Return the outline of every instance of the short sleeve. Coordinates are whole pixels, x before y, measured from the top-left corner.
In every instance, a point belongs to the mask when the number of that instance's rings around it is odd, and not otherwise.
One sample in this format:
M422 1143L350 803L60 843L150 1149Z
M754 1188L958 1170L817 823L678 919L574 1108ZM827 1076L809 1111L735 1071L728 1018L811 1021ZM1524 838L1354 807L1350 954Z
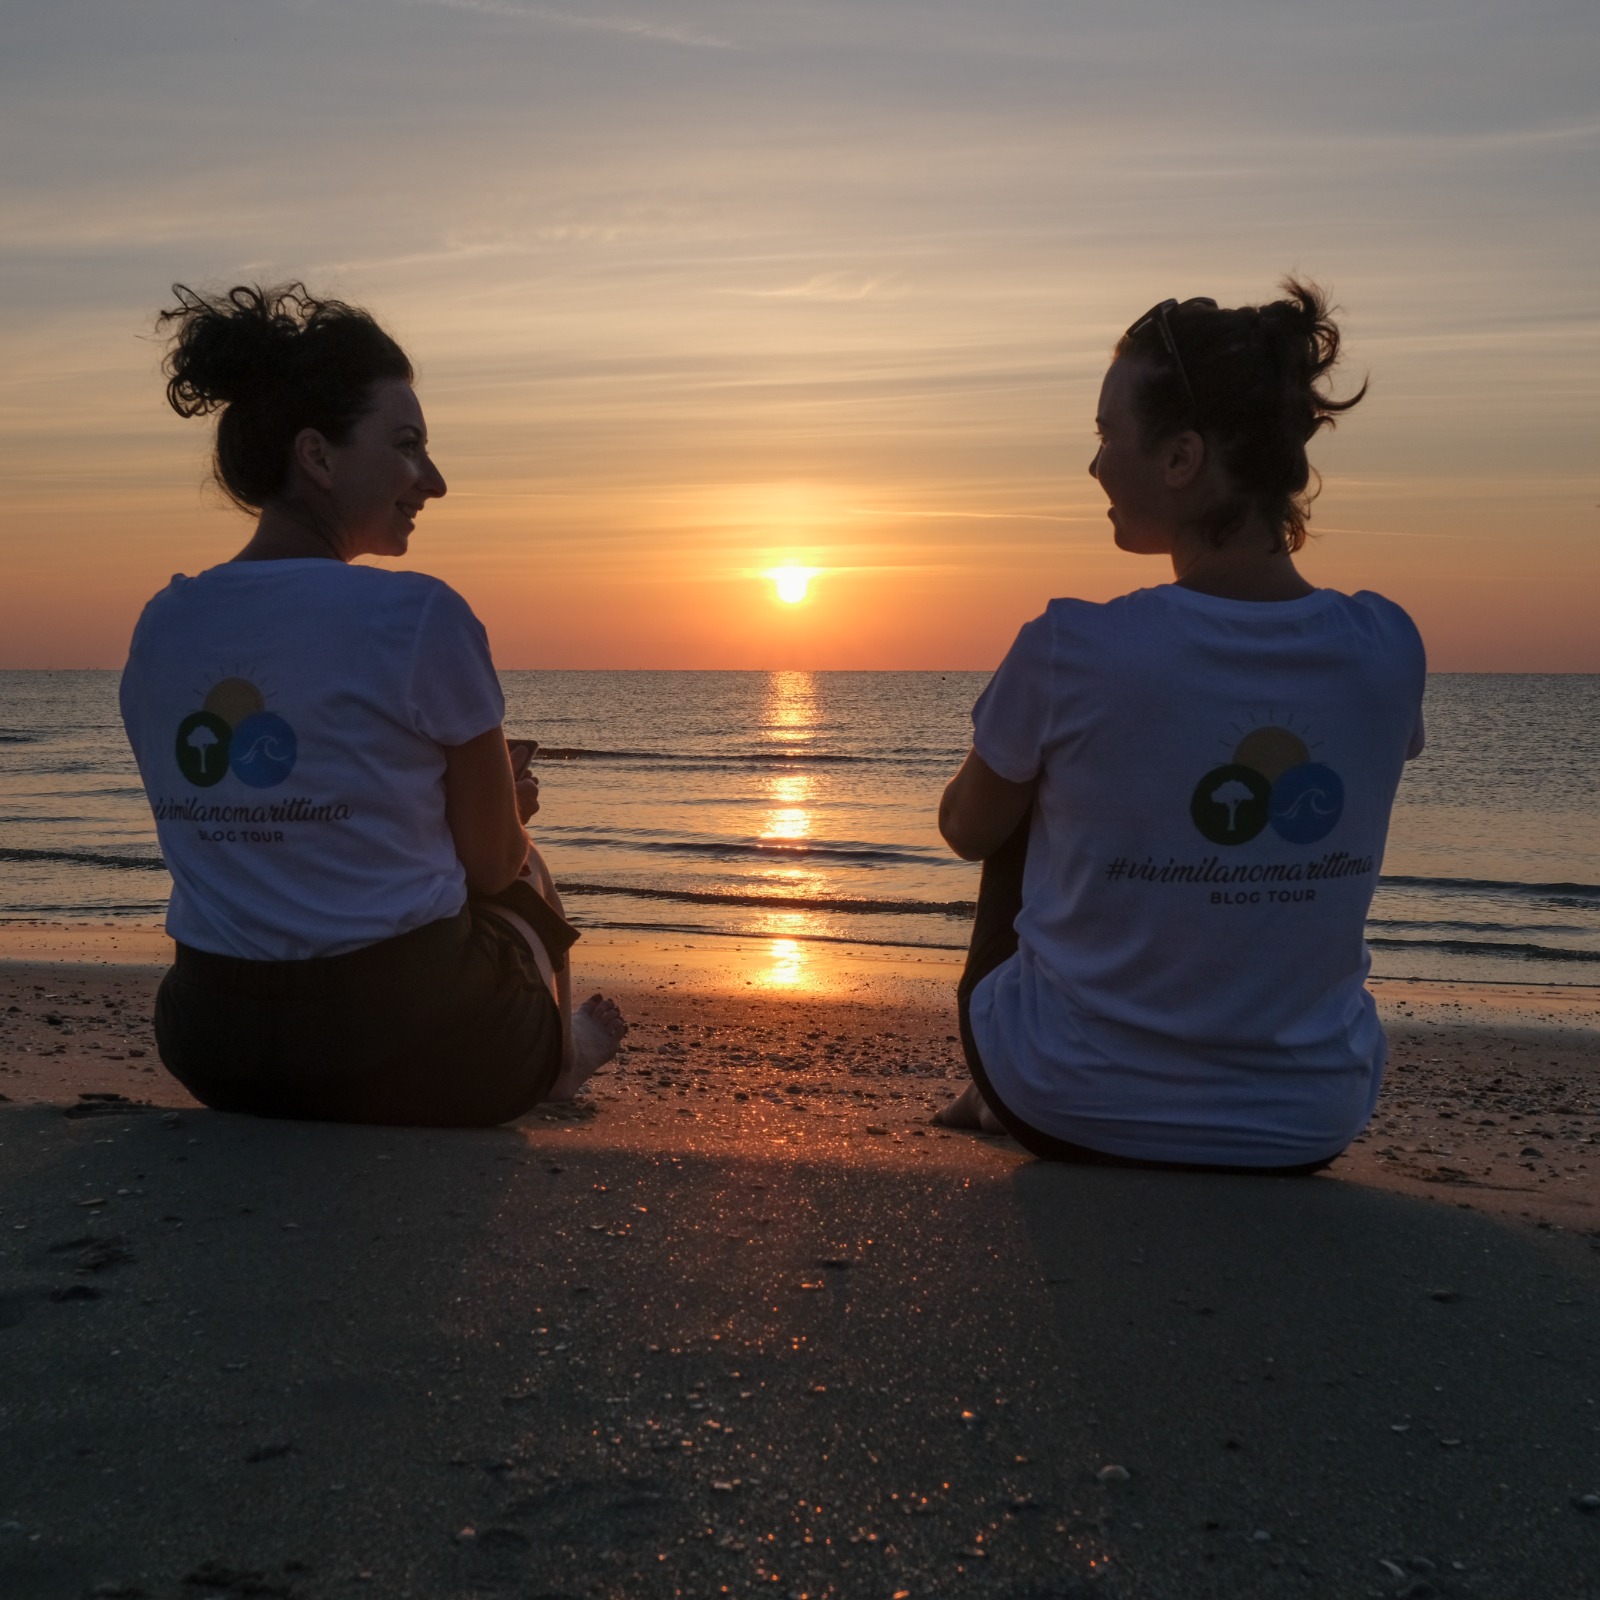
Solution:
M490 653L486 632L464 599L444 583L432 584L421 610L414 642L406 701L414 730L438 745L458 746L500 725L504 719L504 698Z
M1000 777L1022 784L1038 776L1043 767L1051 713L1050 694L1053 658L1053 631L1048 614L1026 624L973 708L974 748L979 757Z

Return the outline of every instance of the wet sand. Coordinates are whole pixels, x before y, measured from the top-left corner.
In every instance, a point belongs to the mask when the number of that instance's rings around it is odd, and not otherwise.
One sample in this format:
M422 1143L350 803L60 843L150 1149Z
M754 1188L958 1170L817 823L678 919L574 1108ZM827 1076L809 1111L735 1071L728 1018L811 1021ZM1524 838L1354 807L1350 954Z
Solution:
M486 1134L268 1124L201 1111L159 1070L146 1020L165 945L156 932L11 926L0 943L0 1454L0 1592L7 1594L1007 1595L1584 1595L1600 1560L1600 1254L1600 995L1590 992L1378 984L1395 1056L1374 1127L1328 1175L1304 1183L1044 1168L1005 1139L946 1133L927 1121L963 1077L950 1007L954 957L593 934L580 945L579 977L618 993L635 1024L624 1055L581 1105Z

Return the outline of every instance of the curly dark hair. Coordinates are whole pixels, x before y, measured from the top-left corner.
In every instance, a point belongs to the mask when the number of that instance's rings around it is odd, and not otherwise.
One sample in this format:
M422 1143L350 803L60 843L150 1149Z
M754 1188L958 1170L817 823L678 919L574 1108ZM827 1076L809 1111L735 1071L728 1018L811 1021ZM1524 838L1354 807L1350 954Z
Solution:
M1218 546L1255 510L1273 527L1278 549L1293 553L1305 544L1311 503L1321 485L1305 454L1309 439L1366 396L1367 383L1347 399L1335 400L1317 386L1339 359L1341 337L1323 289L1290 276L1280 285L1285 298L1265 305L1230 309L1185 304L1168 313L1167 324L1183 365L1180 373L1153 319L1117 343L1115 356L1132 358L1149 368L1135 399L1145 439L1150 444L1188 426L1197 429L1220 460L1237 492L1205 515L1202 529Z
M303 428L314 428L334 443L342 443L357 420L369 409L372 385L389 378L413 382L413 369L403 350L366 311L335 300L315 298L299 281L268 288L241 284L214 296L174 283L177 304L159 313L157 327L177 326L165 363L167 400L180 416L195 417L218 411L213 475L226 494L243 509L257 510L283 492L290 479L293 440Z

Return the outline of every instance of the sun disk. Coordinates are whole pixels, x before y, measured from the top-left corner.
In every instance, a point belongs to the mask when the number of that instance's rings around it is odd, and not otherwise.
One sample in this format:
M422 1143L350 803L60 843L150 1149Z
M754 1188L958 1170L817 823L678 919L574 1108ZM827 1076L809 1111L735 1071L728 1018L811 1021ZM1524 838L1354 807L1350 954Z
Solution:
M790 565L772 569L764 575L774 580L777 598L785 604L798 604L806 598L810 579L816 575L818 569Z

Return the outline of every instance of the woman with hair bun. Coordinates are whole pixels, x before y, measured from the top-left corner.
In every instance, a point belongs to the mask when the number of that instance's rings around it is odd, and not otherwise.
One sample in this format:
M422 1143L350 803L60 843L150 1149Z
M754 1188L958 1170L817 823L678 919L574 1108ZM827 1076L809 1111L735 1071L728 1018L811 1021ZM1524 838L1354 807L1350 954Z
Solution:
M177 954L156 998L156 1035L165 1066L203 1103L224 1111L368 1123L489 1127L574 1091L615 1052L626 1027L615 1004L597 995L574 1009L567 952L577 935L523 826L538 809L538 783L511 754L501 727L505 707L483 629L463 599L437 578L352 564L359 556L403 557L423 508L444 495L406 355L366 312L291 285L206 296L179 284L159 324L176 330L167 360L169 403L185 418L217 413L214 474L227 496L257 519L251 539L231 561L171 582L143 610L121 684L122 712L174 883L167 923Z
M1208 299L1164 300L1126 330L1101 388L1092 472L1107 496L1115 544L1130 553L1170 557L1175 580L1100 604L1059 598L1024 628L975 707L973 750L942 796L940 831L959 856L984 862L977 917L957 1006L972 1083L939 1117L945 1124L1009 1132L1039 1157L1103 1164L1304 1175L1328 1165L1370 1119L1387 1049L1365 978L1371 962L1362 936L1403 764L1422 750L1423 645L1408 615L1381 596L1313 588L1294 566L1309 514L1307 442L1366 393L1335 401L1319 386L1339 356L1339 332L1317 287L1288 280L1281 301L1227 310Z

